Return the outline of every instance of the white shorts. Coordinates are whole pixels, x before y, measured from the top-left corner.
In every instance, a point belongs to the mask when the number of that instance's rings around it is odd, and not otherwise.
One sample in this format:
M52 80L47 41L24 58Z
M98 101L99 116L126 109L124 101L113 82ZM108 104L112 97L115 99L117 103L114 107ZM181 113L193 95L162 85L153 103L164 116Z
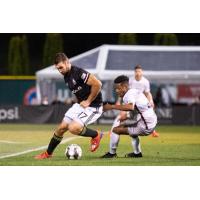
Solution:
M155 128L155 127L150 129L146 129L146 125L144 123L142 119L138 121L135 125L129 126L128 127L128 132L130 136L147 136L151 134Z
M84 126L84 125L87 126L89 124L93 123L102 115L103 111L103 106L97 107L90 107L84 108L77 103L76 103L66 112L64 117L63 120L64 121L68 123L70 123L72 121L76 121Z
M140 120L141 117L139 115L135 115L134 119L128 119L121 122L120 119L120 114L118 114L115 119L112 125L112 129L111 130L116 127L120 125L120 124L124 124L124 125L128 123L129 124L131 120L131 123L135 123ZM127 116L129 116L129 112L127 112Z

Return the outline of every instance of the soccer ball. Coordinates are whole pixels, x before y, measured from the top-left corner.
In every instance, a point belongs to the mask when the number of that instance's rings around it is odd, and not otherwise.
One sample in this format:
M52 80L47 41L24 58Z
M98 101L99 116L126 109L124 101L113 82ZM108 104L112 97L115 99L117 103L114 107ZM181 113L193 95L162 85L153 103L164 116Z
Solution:
M71 144L68 146L67 147L65 151L65 156L69 159L73 160L74 159L80 159L82 155L82 150L80 146L76 144Z

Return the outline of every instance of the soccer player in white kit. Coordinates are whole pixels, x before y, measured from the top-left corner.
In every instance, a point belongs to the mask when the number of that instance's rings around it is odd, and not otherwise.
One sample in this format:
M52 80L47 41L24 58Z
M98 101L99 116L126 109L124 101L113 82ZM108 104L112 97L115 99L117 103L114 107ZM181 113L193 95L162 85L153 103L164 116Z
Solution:
M154 108L154 104L151 92L150 91L150 84L148 80L143 76L143 71L141 65L136 65L135 68L134 73L135 71L135 75L129 79L129 88L131 88L136 89L145 94L145 95L149 101L149 102ZM121 111L114 121L111 131L110 139L109 152L102 156L102 158L111 158L116 156L116 151L120 138L120 136L112 131L114 127L118 126L120 123L120 121L123 121L127 116L127 112L123 111ZM159 135L155 130L152 132L152 136L154 137L158 137Z
M144 93L147 98L152 106L154 107L154 104L152 95L150 91L150 84L148 80L143 76L143 72L142 67L141 65L136 65L134 71L134 77L129 78L129 87L135 89L137 89Z
M154 109L154 103L152 95L150 91L150 85L149 80L144 77L143 74L143 70L141 65L136 65L134 71L135 72L134 77L129 78L129 86L130 88L137 89L144 93L147 98ZM154 130L151 135L153 136L151 137L159 137L159 134ZM123 113L121 113L120 118L123 119Z
M125 158L126 157L136 157L134 158L142 157L142 153L140 145L140 141L138 136L146 136L151 134L154 130L156 126L157 122L157 117L152 106L146 96L140 90L134 89L129 89L129 77L123 75L118 77L114 80L115 86L115 90L119 97L123 98L123 104L121 105L114 105L108 104L104 105L104 111L106 111L114 109L122 111L128 111L129 113L129 119L131 120L133 119L132 112L136 109L141 117L135 122L126 123L126 120L124 122L113 128L113 132L118 135L129 135L132 139L133 152L126 154ZM116 156L116 150L115 148L115 152L109 152L106 154L112 154L112 158ZM125 118L128 119L128 116Z

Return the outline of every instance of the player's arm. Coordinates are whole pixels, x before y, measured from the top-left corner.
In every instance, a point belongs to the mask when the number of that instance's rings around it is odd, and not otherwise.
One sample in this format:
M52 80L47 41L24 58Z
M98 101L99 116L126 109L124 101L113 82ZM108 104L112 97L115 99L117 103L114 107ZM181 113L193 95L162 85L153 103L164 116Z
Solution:
M103 110L106 111L114 109L117 110L126 111L130 111L134 110L134 104L130 103L131 104L118 105L106 104L103 106Z
M154 107L154 103L153 98L151 92L145 92L144 90L144 93L151 105Z
M91 103L97 96L101 89L102 85L102 84L94 75L90 74L88 79L86 83L87 85L91 86L91 90L90 94L86 100L81 102L80 105L84 107L84 108L89 106Z
M91 91L90 95L89 95L87 100L91 103L97 96L99 93L101 89L102 85L101 81L100 81L93 75L91 73L87 82L87 84L91 86Z
M145 95L152 106L153 107L154 107L154 103L152 95L150 91L150 84L148 80L147 83L146 81L144 87L145 85L145 89L143 93L145 94L143 95Z

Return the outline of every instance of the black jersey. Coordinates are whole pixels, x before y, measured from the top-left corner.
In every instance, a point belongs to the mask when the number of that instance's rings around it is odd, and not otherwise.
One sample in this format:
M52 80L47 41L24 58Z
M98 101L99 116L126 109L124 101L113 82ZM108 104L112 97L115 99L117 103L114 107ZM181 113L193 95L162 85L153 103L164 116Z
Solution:
M91 90L91 86L87 85L87 81L90 75L91 74L83 69L82 69L75 66L71 66L71 70L66 74L64 75L64 79L66 84L72 92L76 97L79 103L82 101L87 99L90 94ZM95 99L94 99L90 105L92 107L97 107L102 105L102 95L100 91L99 93Z

